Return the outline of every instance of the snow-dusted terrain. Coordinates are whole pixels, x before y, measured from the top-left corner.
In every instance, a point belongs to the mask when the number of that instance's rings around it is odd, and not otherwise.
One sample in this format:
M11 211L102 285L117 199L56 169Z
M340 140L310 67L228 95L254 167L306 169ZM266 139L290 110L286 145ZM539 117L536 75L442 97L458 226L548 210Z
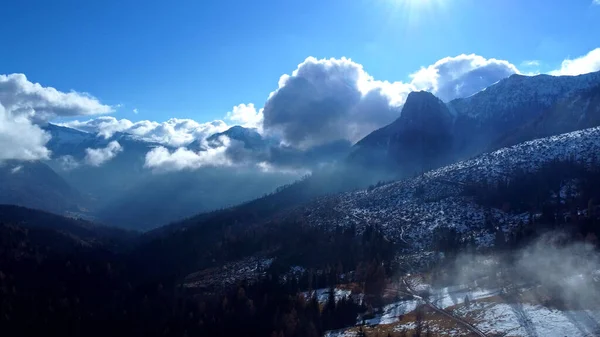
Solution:
M570 310L562 311L538 305L515 303L489 303L484 302L458 308L454 314L471 317L475 326L491 335L512 336L537 336L554 337L573 336L590 337L600 335L600 311L592 310Z
M448 105L453 113L457 111L465 115L483 120L487 119L506 120L517 116L504 115L516 108L531 108L533 102L536 107L548 107L578 91L588 89L600 83L600 72L594 72L577 76L561 76L539 75L535 76L513 75L494 84L472 96L451 101Z
M414 248L425 248L431 241L433 231L440 226L453 227L460 233L470 232L476 239L477 244L485 246L492 244L493 235L484 228L484 208L475 202L473 198L462 195L462 185L469 181L491 181L508 175L518 169L529 172L552 160L574 158L578 160L590 160L600 154L600 127L583 130L531 141L478 156L470 160L460 162L429 172L417 177L385 185L370 191L364 190L322 198L302 208L300 215L294 212L293 216L303 216L307 222L313 225L330 227L355 225L360 230L368 224L378 225L392 239L408 243ZM498 209L492 209L492 215L505 231L527 218L527 214L506 213Z

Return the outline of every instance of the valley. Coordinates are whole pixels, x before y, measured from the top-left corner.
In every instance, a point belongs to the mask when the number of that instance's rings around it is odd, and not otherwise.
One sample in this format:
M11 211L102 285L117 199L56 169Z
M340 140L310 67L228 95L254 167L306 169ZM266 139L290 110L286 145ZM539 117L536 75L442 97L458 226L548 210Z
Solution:
M600 233L600 112L599 99L600 71L576 76L511 75L472 95L445 102L429 91L409 92L397 119L354 142L338 139L295 144L259 128L216 125L200 126L176 118L163 125L126 125L114 130L82 122L44 125L51 156L42 160L1 160L0 169L0 324L12 336L57 335L72 336L371 336L594 336L600 334L600 260L598 248ZM161 128L192 128L183 138L158 137ZM327 107L335 108L343 102L325 99ZM301 80L299 85L311 93L311 83ZM108 124L114 119L105 117L96 120Z

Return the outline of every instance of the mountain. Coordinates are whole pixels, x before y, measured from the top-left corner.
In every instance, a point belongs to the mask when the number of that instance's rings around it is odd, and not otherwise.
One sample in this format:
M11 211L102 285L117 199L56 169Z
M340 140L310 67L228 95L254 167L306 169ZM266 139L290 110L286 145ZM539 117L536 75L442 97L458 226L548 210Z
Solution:
M46 212L13 205L0 205L0 223L17 225L22 228L30 230L39 230L50 231L74 241L73 244L81 245L90 247L93 246L121 250L126 248L125 245L137 237L137 233L131 232L116 228L99 225L80 219L66 217Z
M51 137L46 146L52 151L54 157L58 157L64 155L71 155L81 159L84 154L87 147L101 147L103 142L98 141L102 139L97 137L93 134L66 127L49 123L43 126L43 130L49 133Z
M545 166L560 162L576 161L596 165L600 151L600 127L597 127L535 140L481 155L469 160L456 163L422 174L417 177L403 180L369 190L363 190L320 198L287 214L292 219L320 227L331 228L356 226L358 230L368 225L379 226L386 235L397 242L405 242L414 248L431 247L433 232L438 228L450 227L465 235L475 236L478 242L483 246L492 244L493 236L485 227L486 212L509 232L518 226L519 222L527 220L529 207L521 210L513 203L513 211L499 206L490 208L483 205L473 196L466 193L472 188L483 188L507 181L516 181L515 175L533 174L526 179L533 180L539 179ZM578 171L572 167L565 167L566 174L556 176L556 194L567 195L565 191L570 181L576 183L577 179L569 180L569 175ZM538 186L516 192L520 195L542 192L542 188L553 188L546 183L545 187ZM587 207L587 198L581 208ZM514 202L518 197L512 196Z
M600 125L600 84L588 88L576 91L572 93L562 100L555 104L538 117L506 134L502 137L492 144L492 149L504 147L517 144L527 140L545 137L557 134L579 130Z
M438 166L449 159L440 154L451 152L453 139L452 128L453 116L447 106L439 99L429 92L423 91L419 92L411 92L408 96L399 118L389 125L373 132L355 144L350 156L351 162L360 162L377 167L381 165L408 174L421 171Z
M254 129L250 128L246 128L238 125L239 126L234 126L223 132L214 134L205 139L207 142L222 145L220 137L225 136L232 140L239 141L243 143L245 148L252 149L256 149L263 148L267 145L267 141Z
M534 76L512 75L469 97L456 99L445 104L431 94L413 92L409 95L399 118L389 125L375 131L355 144L349 158L350 162L366 164L374 168L396 172L399 177L438 167L442 164L464 159L492 150L530 140L599 125L598 108L598 88L600 84L600 72L576 76L560 76L540 75Z
M533 76L515 75L506 78L476 94L469 97L456 99L448 103L450 110L455 112L457 116L454 127L456 135L461 136L457 141L458 154L464 156L476 155L488 149L500 138L518 128L530 123L561 104L568 104L569 99L574 94L600 85L600 71L577 76L562 76L540 75ZM570 113L582 116L583 112L573 109ZM589 127L594 125L585 125Z
M70 212L78 214L86 212L89 205L89 200L67 182L47 165L38 161L29 162L25 161L5 161L0 163L0 204L9 204L18 205L63 214Z

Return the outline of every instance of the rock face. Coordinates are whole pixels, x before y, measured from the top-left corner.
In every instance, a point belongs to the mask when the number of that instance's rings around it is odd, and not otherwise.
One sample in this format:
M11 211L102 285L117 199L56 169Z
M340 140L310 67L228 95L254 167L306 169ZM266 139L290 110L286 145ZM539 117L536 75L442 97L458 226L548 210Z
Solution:
M444 103L430 93L414 92L409 95L399 118L391 124L372 133L356 144L349 158L351 162L392 171L404 176L420 171L435 168L447 163L463 160L488 151L534 139L582 129L600 125L600 71L578 76L555 76L543 75L533 76L513 75L472 96Z
M448 160L444 153L449 153L452 149L453 138L452 131L453 116L447 106L438 98L428 92L413 92L408 96L400 117L390 125L373 132L357 143L351 155L351 160L366 163L384 165L407 174L423 171L438 166Z

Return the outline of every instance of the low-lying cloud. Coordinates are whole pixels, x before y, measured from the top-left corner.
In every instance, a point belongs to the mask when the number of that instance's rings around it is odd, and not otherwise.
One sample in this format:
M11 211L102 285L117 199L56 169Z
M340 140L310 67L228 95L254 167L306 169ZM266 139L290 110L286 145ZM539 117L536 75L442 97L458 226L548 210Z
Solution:
M227 124L220 120L204 123L199 123L191 119L183 119L173 118L161 123L153 121L145 120L134 122L127 119L120 119L110 116L105 116L84 121L77 120L59 124L61 125L88 132L95 133L105 138L110 138L116 133L120 132L133 135L145 141L158 143L169 146L178 147L186 145L197 139L203 139L213 134L224 131L228 128Z
M182 147L172 151L164 147L156 147L147 153L145 159L145 167L152 169L158 172L167 172L185 170L192 170L209 166L231 166L232 162L226 154L227 146L216 147L200 151L195 151Z
M106 147L102 148L86 148L86 155L84 159L85 163L91 166L99 166L112 159L119 153L123 150L120 144L116 141L111 141Z

